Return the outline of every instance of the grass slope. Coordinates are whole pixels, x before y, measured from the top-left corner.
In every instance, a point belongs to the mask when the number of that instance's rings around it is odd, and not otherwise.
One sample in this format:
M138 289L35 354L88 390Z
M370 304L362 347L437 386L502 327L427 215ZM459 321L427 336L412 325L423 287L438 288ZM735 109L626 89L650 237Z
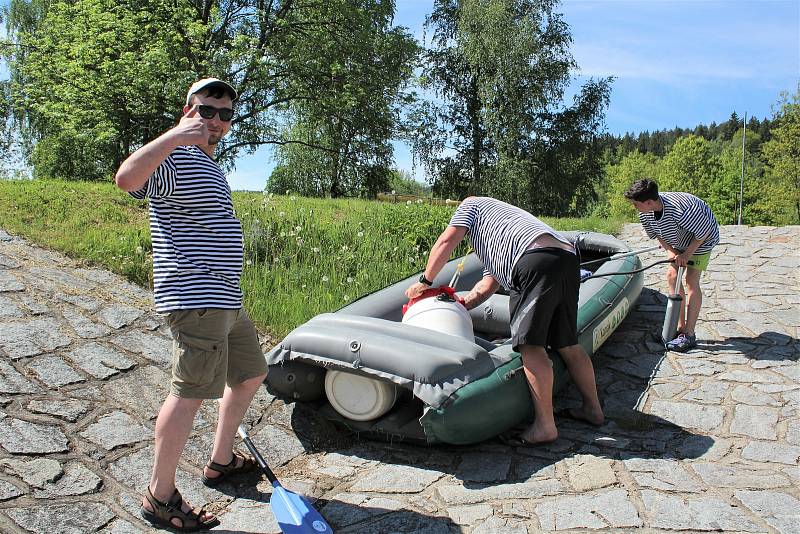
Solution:
M256 193L234 193L235 210L244 227L245 265L242 280L246 309L255 322L273 335L280 336L319 313L334 310L350 301L423 269L429 249L448 221L455 207L413 202L386 203L351 199L314 199L290 196L269 196ZM108 183L48 181L0 181L0 227L9 232L23 236L36 243L123 275L135 283L152 286L152 260L147 206ZM591 230L613 234L619 230L621 222L596 218L544 220L559 230Z

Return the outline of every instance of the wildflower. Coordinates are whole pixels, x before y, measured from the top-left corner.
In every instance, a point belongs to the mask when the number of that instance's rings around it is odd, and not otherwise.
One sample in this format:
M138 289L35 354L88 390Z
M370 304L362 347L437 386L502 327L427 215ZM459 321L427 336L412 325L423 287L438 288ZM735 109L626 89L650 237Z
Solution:
M322 278L322 282L324 283L328 282L329 279L325 274Z
M393 249L393 252L397 252L399 247L395 246Z
M347 251L349 247L346 244L342 246L342 251Z
M392 195L395 195L396 193L395 189L394 191L393 189L391 192Z
M296 199L296 197L295 196L291 196L290 199L291 201L295 201Z
M246 261L246 265L248 266L252 265L252 260L247 259L249 260Z
M412 205L412 201L411 200L407 200L406 203L407 206L411 206Z
M418 204L420 204L424 201L421 199L417 199L416 202Z
M136 253L138 254L142 254L143 250L144 249L140 246L137 246L136 249Z
M300 232L302 228L301 226L296 226L295 228L296 232Z
M346 277L348 278L346 280L349 285L351 283L355 280L351 277Z
M285 212L284 211L280 211L282 212L279 212L279 217L283 217L285 216Z
M320 252L320 248L318 247L313 247L312 250L315 254L318 254Z
M306 284L302 284L301 289L305 289L307 287Z
M290 190L286 190L285 194L288 196L290 194Z
M284 238L285 236L286 238L286 232L282 231L280 234L280 237Z
M345 302L349 301L350 299L350 297L348 295L344 295L343 298Z
M297 240L297 242L298 246L302 246L304 244L304 240L303 239L298 237Z
M358 237L360 238L364 236L364 232L363 231L359 231L357 234Z

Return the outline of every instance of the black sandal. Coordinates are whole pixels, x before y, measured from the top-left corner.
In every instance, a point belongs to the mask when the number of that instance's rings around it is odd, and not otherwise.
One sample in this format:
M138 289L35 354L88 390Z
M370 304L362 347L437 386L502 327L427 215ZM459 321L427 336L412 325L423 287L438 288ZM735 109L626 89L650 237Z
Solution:
M214 527L220 523L217 517L203 521L199 519L206 513L204 507L195 508L188 512L182 510L183 499L177 488L168 502L162 502L155 498L148 485L146 498L153 510L147 510L143 505L140 509L140 515L153 526L181 532L191 532ZM172 519L178 519L181 523L180 527L172 523Z
M237 451L234 451L232 461L225 465L210 461L207 464L207 468L221 473L215 477L207 477L204 472L201 478L204 485L208 487L215 487L230 476L253 470L259 466L252 457L245 456ZM242 459L242 464L237 466L238 459Z

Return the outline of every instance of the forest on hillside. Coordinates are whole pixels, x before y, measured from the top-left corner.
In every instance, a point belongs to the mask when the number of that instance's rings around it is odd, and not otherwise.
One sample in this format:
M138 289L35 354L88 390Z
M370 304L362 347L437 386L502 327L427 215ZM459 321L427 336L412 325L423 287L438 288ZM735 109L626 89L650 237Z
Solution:
M0 47L10 78L0 83L0 165L19 155L36 178L109 181L126 156L179 121L187 87L199 77L214 76L231 81L241 93L231 130L217 151L220 163L229 171L238 157L265 145L273 145L277 166L264 180L266 190L322 197L376 197L380 192L403 188L456 199L475 194L495 196L543 216L629 215L617 199L621 182L648 174L666 187L693 192L708 199L722 221L730 222L736 200L736 139L743 125L735 115L721 124L616 136L605 134L604 114L611 98L612 78L588 79L572 99L565 96L578 66L570 50L572 37L555 0L436 0L424 26L428 40L420 44L405 27L394 25L395 0L202 0L12 0L0 13L7 32ZM798 94L780 96L773 118L747 121L745 169L745 222L758 225L798 222ZM425 189L395 168L391 141L404 139L431 181Z

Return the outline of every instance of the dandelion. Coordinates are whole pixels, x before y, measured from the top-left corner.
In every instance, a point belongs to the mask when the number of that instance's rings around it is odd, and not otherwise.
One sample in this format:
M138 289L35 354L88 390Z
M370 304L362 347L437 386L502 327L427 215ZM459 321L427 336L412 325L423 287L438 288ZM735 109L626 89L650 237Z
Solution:
M343 245L341 250L343 251L347 251L349 249L348 245L344 244L346 245Z
M295 236L295 232L294 231L290 231L289 230L288 235L291 237Z
M393 249L393 252L397 252L399 247L395 246Z
M347 281L348 285L349 284L353 283L354 279L351 277L347 277L346 281Z
M285 212L284 211L280 211L282 212L279 212L279 217L283 217L285 216Z
M394 195L396 194L396 191L395 190L391 190L391 194Z
M345 302L349 301L350 299L350 297L348 295L344 295L343 298Z
M318 254L320 252L320 248L318 247L313 247L312 250L315 254Z
M291 196L290 199L291 201L295 201L296 199L296 197L295 196Z
M305 289L307 287L306 284L302 284L301 289Z
M248 266L252 265L252 260L247 259L249 260L246 261L246 265Z
M280 234L280 237L284 238L285 236L286 238L286 232L282 231Z
M424 201L421 199L417 199L416 202L418 204L420 204Z
M364 236L364 232L363 231L359 231L357 234L358 237L361 238Z
M304 244L304 240L303 239L298 237L297 240L297 242L298 246L302 246Z
M286 190L285 194L288 196L289 194L290 196L290 190Z
M301 226L296 226L295 228L296 232L300 232L302 228Z
M140 246L137 246L136 249L136 253L138 254L142 254L143 250L144 249Z
M406 203L407 206L411 206L412 205L412 201L411 200L407 200Z
M329 279L328 276L324 275L322 278L322 282L325 283L327 283Z

